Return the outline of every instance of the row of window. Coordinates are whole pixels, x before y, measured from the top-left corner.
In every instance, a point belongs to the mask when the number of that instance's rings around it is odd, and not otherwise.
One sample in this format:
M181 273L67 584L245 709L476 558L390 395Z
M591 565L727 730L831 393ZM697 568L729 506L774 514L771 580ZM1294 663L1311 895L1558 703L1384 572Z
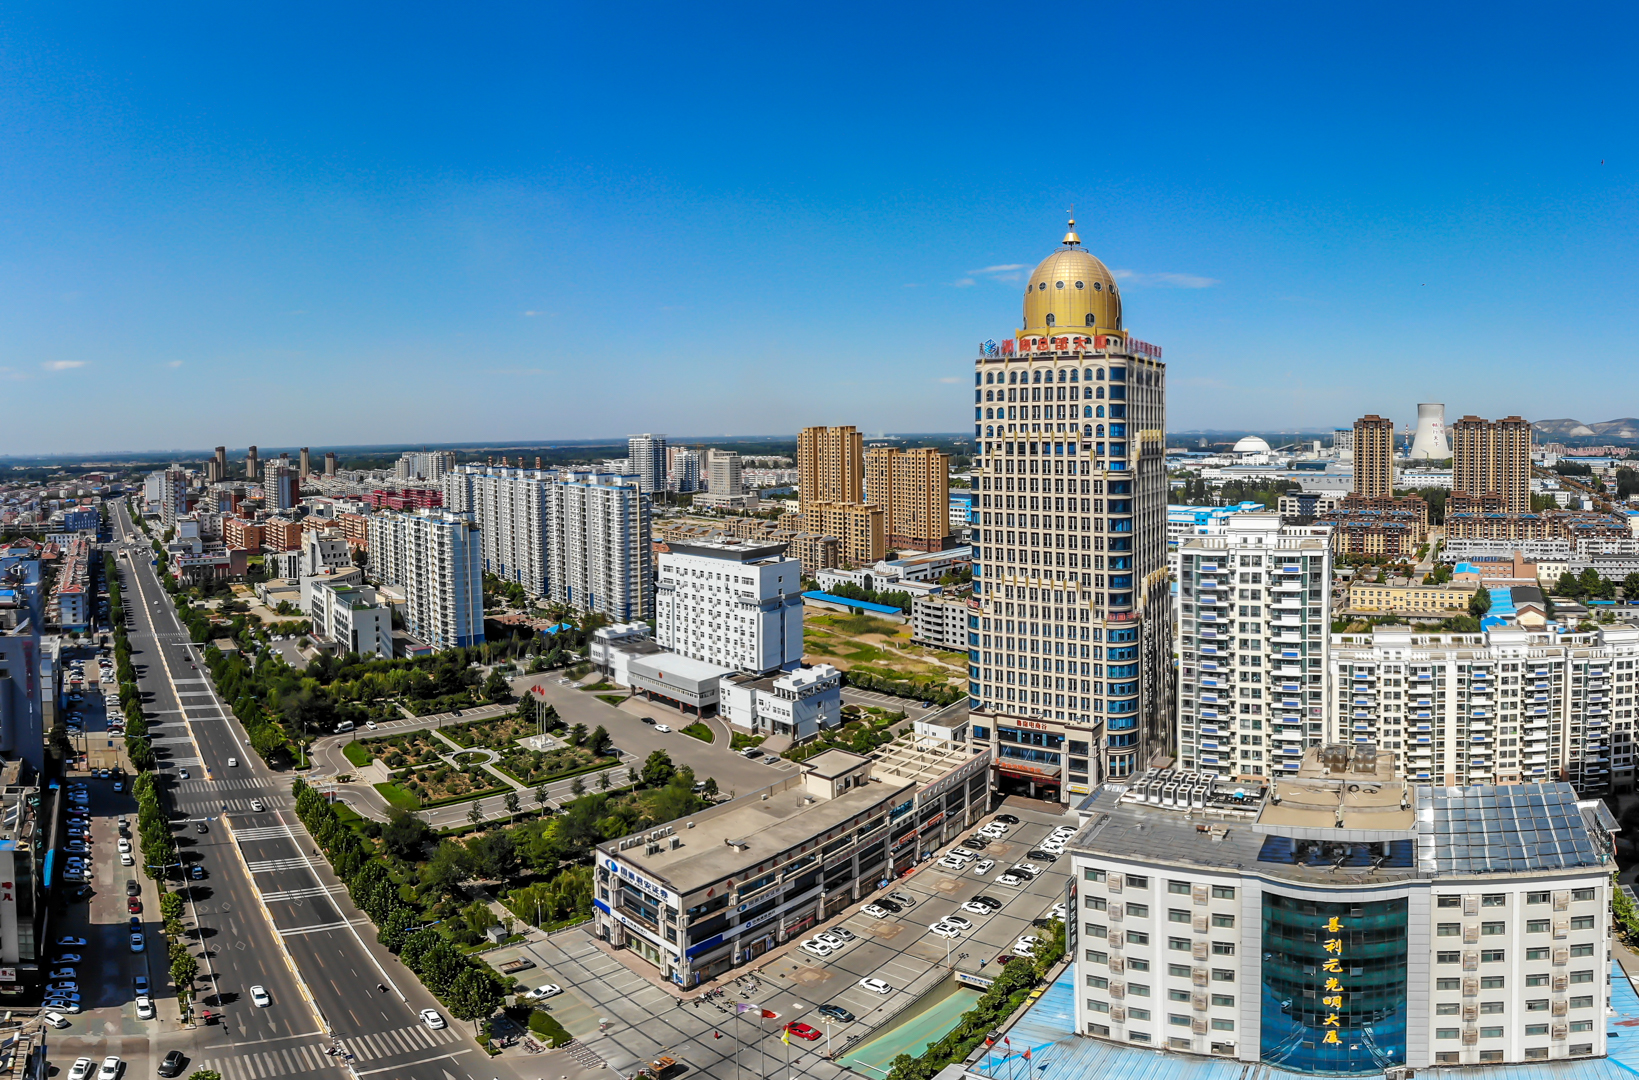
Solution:
M1149 904L1130 902L1125 905L1125 915L1130 918L1150 918ZM1169 909L1167 912L1168 922L1190 924L1193 919L1193 913L1185 909ZM1215 927L1231 928L1235 926L1235 915L1214 912L1211 916L1211 925ZM1089 895L1084 898L1084 906L1089 909L1103 911L1108 910L1108 901L1102 897Z
M1570 929L1577 930L1590 930L1595 928L1595 916L1591 915L1572 916L1569 921ZM1499 921L1482 922L1480 928L1482 936L1491 936L1507 934L1506 923ZM1527 919L1526 924L1526 933L1549 933L1552 928L1550 919ZM1436 935L1444 937L1461 936L1463 926L1459 923L1438 923L1436 929Z
M1460 950L1436 950L1436 962L1442 964L1461 962L1462 954ZM1525 951L1527 961L1549 960L1551 953L1551 947L1528 947ZM1480 962L1505 962L1505 950L1499 949L1480 950ZM1590 943L1572 944L1569 949L1570 957L1582 957L1594 955L1594 945Z
M1483 1039L1504 1037L1504 1028L1500 1026L1481 1026L1478 1031L1479 1038ZM1537 1024L1525 1025L1524 1030L1525 1037L1549 1035L1549 1024ZM1460 1028L1435 1028L1435 1036L1436 1040L1458 1039L1460 1035ZM1571 1021L1568 1026L1570 1033L1593 1031L1593 1020Z
M1506 907L1508 894L1499 892L1498 894L1482 894L1480 898L1480 907ZM1545 904L1550 903L1552 898L1551 890L1529 891L1525 894L1527 905ZM1455 908L1462 906L1462 896L1458 894L1446 894L1436 896L1436 906L1440 908ZM1596 900L1596 890L1590 886L1571 890L1571 900L1576 903Z
M1116 875L1123 880L1128 889L1149 889L1150 880L1148 876L1133 874ZM1191 895L1193 888L1192 882L1168 878L1166 882L1168 894ZM1234 900L1237 890L1232 886L1213 884L1211 888L1211 897L1218 899ZM1084 868L1084 879L1090 882L1105 882L1108 878L1105 870L1092 868Z
M1127 944L1142 946L1150 945L1150 933L1141 931L1126 930L1124 939ZM1212 941L1211 946L1212 955L1227 956L1236 955L1236 943L1224 941ZM1089 937L1104 938L1110 937L1107 925L1090 923L1083 924L1085 932ZM1191 939L1184 938L1168 937L1168 949L1189 952L1192 947Z
M1127 970L1131 972L1147 972L1151 970L1150 962L1146 959L1138 957L1128 957L1125 962ZM1192 969L1190 965L1168 963L1167 968L1169 977L1192 978ZM1227 969L1212 968L1211 979L1216 982L1234 982L1236 978L1235 969ZM1108 953L1100 950L1088 949L1083 952L1088 963L1108 964Z

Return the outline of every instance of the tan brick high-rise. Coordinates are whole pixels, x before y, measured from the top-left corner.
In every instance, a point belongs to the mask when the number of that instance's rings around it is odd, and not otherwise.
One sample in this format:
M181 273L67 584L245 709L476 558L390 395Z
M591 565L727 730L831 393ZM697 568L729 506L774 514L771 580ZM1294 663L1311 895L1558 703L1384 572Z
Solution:
M949 534L948 456L932 448L897 449L890 447L876 447L865 451L867 500L884 508L888 545L893 548L905 548L923 551L941 551Z
M824 427L805 427L799 434L798 459L800 499L805 506L810 502L862 503L866 501L864 486L864 457L862 435L852 426Z
M1530 461L1532 427L1518 415L1491 422L1469 414L1450 427L1453 458L1453 491L1476 497L1500 495L1504 514L1530 513Z
M1369 497L1393 494L1394 430L1392 420L1372 414L1356 420L1354 424L1354 494Z

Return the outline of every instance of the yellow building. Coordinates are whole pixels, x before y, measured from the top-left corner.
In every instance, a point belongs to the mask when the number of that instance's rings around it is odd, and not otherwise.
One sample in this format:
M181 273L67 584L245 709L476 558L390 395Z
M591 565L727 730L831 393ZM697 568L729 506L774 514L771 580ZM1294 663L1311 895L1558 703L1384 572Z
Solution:
M817 426L802 429L799 435L798 452L799 496L805 506L811 502L862 503L866 501L864 482L864 456L862 436L853 426L824 427Z
M1394 432L1392 420L1373 414L1355 420L1354 425L1354 441L1353 462L1354 476L1353 491L1355 495L1370 497L1392 495L1394 476Z
M845 564L853 566L869 565L882 559L886 553L886 515L881 507L867 503L817 502L811 504L805 503L803 510L804 531L836 537L840 543L841 557Z
M884 508L888 547L940 552L949 534L949 457L933 448L898 449L890 447L874 447L865 452L866 495L869 502Z
M1369 583L1357 583L1350 586L1348 610L1353 613L1388 614L1442 618L1467 613L1470 599L1477 590L1477 584L1425 585L1400 585Z

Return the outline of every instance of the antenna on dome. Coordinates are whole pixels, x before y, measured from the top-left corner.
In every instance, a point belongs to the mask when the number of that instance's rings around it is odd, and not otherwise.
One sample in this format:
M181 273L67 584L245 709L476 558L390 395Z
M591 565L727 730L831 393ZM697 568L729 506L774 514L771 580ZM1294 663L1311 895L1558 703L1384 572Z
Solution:
M1074 207L1073 209L1073 202L1069 212L1068 230L1062 242L1065 246L1076 246L1080 244L1080 240L1075 230Z

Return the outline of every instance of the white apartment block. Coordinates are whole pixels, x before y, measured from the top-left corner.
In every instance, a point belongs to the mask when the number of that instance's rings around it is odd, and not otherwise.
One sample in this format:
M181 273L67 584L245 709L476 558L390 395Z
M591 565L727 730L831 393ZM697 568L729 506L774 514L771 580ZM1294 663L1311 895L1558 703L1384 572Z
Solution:
M310 584L308 610L314 634L322 639L336 643L343 653L351 652L366 657L393 658L393 646L390 608L377 602L375 590L367 586L340 585L320 580Z
M671 448L668 485L671 490L681 493L691 493L701 489L701 461L698 452L685 448Z
M306 575L315 575L331 570L353 567L351 550L343 534L338 531L326 531L308 530L303 533L301 574Z
M636 474L640 490L646 494L667 490L667 443L665 435L644 434L629 436L628 441L629 472Z
M629 622L650 617L654 603L653 557L650 538L650 499L634 476L563 469L549 489L547 532L549 537L547 575L551 599L582 611L603 613L616 622Z
M407 452L395 464L395 476L399 479L437 481L455 468L456 454L452 451L434 451L430 452Z
M411 636L437 649L467 646L483 642L482 571L479 526L463 515L443 510L422 510L415 513L383 512L369 518L370 564L379 581L402 589L406 598L406 629Z
M461 466L443 478L441 485L446 509L471 513L480 526L484 570L507 582L519 583L530 596L546 596L549 591L549 489L558 481L556 472L484 466Z
M800 560L784 556L785 545L730 541L669 543L670 550L660 556L655 604L657 644L681 655L754 674L795 669L803 655L803 609Z
M1327 651L1330 638L1332 555L1328 528L1321 526L1282 526L1279 514L1240 513L1222 519L1208 534L1186 537L1178 551L1178 641L1177 743L1181 768L1220 775L1270 775L1297 770L1308 746L1318 745L1327 733L1328 704Z
M969 647L969 607L966 599L938 596L916 597L912 602L913 641L952 651L967 652Z
M1418 633L1408 628L1380 628L1369 634L1333 635L1330 644L1330 676L1336 701L1329 736L1333 741L1370 742L1395 759L1398 771L1412 780L1447 785L1530 783L1567 779L1586 797L1634 790L1635 663L1639 663L1639 630L1614 625L1593 632L1556 634L1502 627L1478 634Z

